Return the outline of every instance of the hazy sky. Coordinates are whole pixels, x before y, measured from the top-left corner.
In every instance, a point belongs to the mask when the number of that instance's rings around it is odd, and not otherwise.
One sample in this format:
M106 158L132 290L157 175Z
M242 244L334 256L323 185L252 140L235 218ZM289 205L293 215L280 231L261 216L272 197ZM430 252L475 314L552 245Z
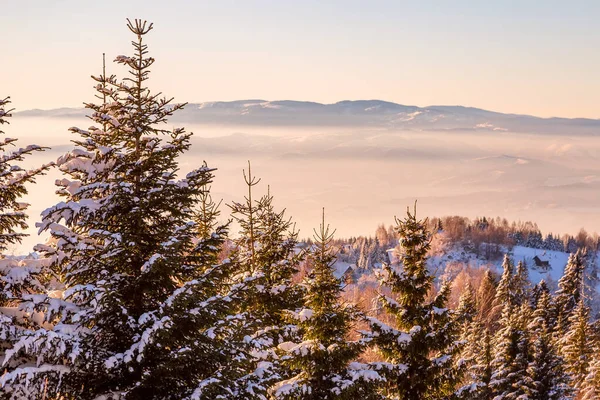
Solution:
M93 96L89 74L100 72L102 51L111 59L116 55L129 53L131 36L124 24L126 16L145 18L155 22L155 29L149 38L151 54L157 58L152 86L181 101L194 102L259 98L271 100L286 99L332 102L347 99L380 99L423 106L435 104L460 104L507 112L552 116L600 118L600 1L507 1L315 1L311 0L229 1L32 0L0 1L0 32L2 40L0 63L0 95L10 94L17 109L77 106ZM108 70L123 76L122 67L110 65Z

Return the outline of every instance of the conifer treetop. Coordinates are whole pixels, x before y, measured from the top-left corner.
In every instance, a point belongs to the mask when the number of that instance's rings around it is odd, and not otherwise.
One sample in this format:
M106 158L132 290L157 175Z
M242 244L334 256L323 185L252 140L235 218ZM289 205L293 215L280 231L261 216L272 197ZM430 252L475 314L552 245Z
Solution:
M451 394L462 372L461 368L454 368L456 355L461 346L458 336L459 327L453 311L446 307L451 285L443 281L437 293L431 301L427 297L434 284L434 276L427 270L427 259L431 241L431 235L427 228L427 220L418 220L416 216L416 203L413 212L408 207L406 217L402 220L396 218L399 246L400 266L383 265L383 271L380 275L380 284L391 291L390 296L380 292L378 299L393 323L387 324L375 317L367 317L372 331L365 335L383 356L385 362L377 364L378 371L387 381L383 386L382 394L400 399L442 399Z
M281 343L278 350L283 353L282 364L293 377L278 382L273 385L270 392L277 399L293 400L342 399L361 398L366 399L380 399L374 388L383 378L367 365L356 361L364 349L366 343L361 340L350 341L348 336L361 314L356 307L344 304L340 300L342 280L335 277L333 268L336 258L332 245L335 230L331 230L329 225L325 223L325 212L323 208L321 223L318 230L314 229L314 246L309 256L312 261L312 269L304 281L305 291L303 304L300 310L288 312L290 319L298 328L299 336L298 340Z

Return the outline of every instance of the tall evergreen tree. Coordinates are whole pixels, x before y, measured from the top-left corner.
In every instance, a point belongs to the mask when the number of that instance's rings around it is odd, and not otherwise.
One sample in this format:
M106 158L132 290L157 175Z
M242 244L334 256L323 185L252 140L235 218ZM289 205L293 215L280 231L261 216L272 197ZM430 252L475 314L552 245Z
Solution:
M528 374L532 382L531 386L527 391L528 398L532 400L561 400L571 398L572 390L569 385L570 381L568 376L563 369L563 361L561 357L556 354L556 350L553 345L551 333L547 326L543 323L533 344L533 350L532 359L528 367Z
M384 358L385 362L377 364L379 371L386 379L382 392L388 398L401 400L418 399L440 399L451 395L460 378L459 371L453 368L460 345L458 338L458 325L451 310L445 308L450 288L445 283L431 302L427 302L427 296L433 285L434 278L429 272L426 265L427 255L430 248L430 234L427 230L427 221L417 220L415 212L407 211L407 217L403 220L397 220L397 232L399 239L400 266L384 266L380 284L390 289L392 296L380 295L379 299L390 317L394 322L393 327L373 317L369 318L372 331L369 338Z
M559 400L571 398L572 391L568 374L564 371L564 360L558 353L557 347L553 338L553 328L555 324L553 317L550 293L543 280L536 286L538 295L531 321L528 326L528 330L533 340L532 358L528 367L528 374L532 381L532 385L527 394L531 400Z
M459 303L456 311L458 320L463 326L463 332L466 331L467 327L471 324L477 315L477 306L474 289L470 281L468 281L459 299Z
M37 289L43 291L43 285L33 274L40 268L34 260L26 259L21 261L9 256L7 253L10 247L21 243L26 234L24 230L28 228L26 211L29 205L21 201L28 192L26 187L27 183L34 183L36 176L43 174L51 167L52 163L28 170L23 168L21 164L26 158L36 152L43 152L46 148L36 145L29 145L24 148L16 148L17 138L6 138L0 142L0 307L5 308L15 306L15 301L19 293ZM9 123L9 119L13 110L9 108L10 98L0 98L0 127ZM0 341L7 337L7 332L2 333L4 329L13 330L12 318L6 317L0 312ZM0 134L5 134L1 129Z
M526 322L529 317L529 310L527 305L517 307L507 303L504 308L496 341L496 354L493 362L494 372L490 383L496 399L525 399L533 387L533 383L527 372L531 355L530 340L526 328Z
M498 325L503 317L504 319L503 313L507 310L507 306L515 308L517 303L515 295L515 267L513 262L509 255L505 253L502 265L502 275L496 289L496 295L494 298L494 306L492 310L493 327L495 331L500 328Z
M577 389L581 389L588 374L594 347L593 338L589 320L589 309L586 305L584 299L580 298L569 320L569 329L566 334L559 342L565 362L565 369L570 374L572 381L572 386Z
M267 394L269 387L276 382L288 378L286 371L280 364L276 351L278 345L284 342L299 340L298 327L287 319L288 314L302 307L303 291L302 287L293 283L293 278L306 254L297 251L298 235L291 220L285 216L285 210L276 211L270 191L258 199L253 198L253 188L261 181L253 176L249 164L248 175L244 170L244 176L248 191L243 203L234 202L230 206L234 220L240 227L239 235L234 241L236 248L232 258L238 275L236 279L247 287L243 292L243 298L239 312L247 315L248 324L243 332L246 340L253 349L254 358L246 366L246 376L243 380L244 389L239 395L241 399L256 398L264 398Z
M197 236L199 240L208 240L217 229L218 225L218 221L217 218L221 215L219 208L221 201L217 203L214 201L210 192L211 187L206 187L205 190L200 193L198 197L199 206L196 215L195 221L197 225ZM213 260L216 264L217 259Z
M462 356L467 370L465 378L456 394L459 399L468 400L491 400L493 397L493 391L490 385L492 376L494 370L492 364L494 359L493 348L493 339L488 329L479 319L475 319L469 326L469 329L464 338L466 342L462 352Z
M502 263L503 272L496 289L496 294L494 302L494 309L496 314L500 314L507 304L512 306L516 305L514 289L514 264L508 254L506 254Z
M554 302L549 289L544 280L541 280L535 287L533 292L537 294L532 298L536 299L533 305L533 309L532 320L529 325L530 332L538 333L543 325L545 325L546 329L553 333L556 323L555 316L553 311L554 307Z
M512 288L514 296L515 305L520 306L527 303L530 297L530 288L531 284L529 280L529 276L527 266L523 261L519 261L516 268L515 276L513 277Z
M495 322L494 317L494 302L496 295L496 282L490 270L488 268L485 272L482 280L477 292L478 318L489 330Z
M370 261L371 268L379 267L386 261L387 257L386 249L384 248L384 244L376 237L373 242L373 246L371 256L371 263Z
M532 309L536 310L539 309L538 304L543 296L550 296L550 291L548 285L543 278L540 282L533 286L531 291L530 302ZM546 310L549 314L553 311L552 307L551 309ZM552 299L548 299L549 302Z
M26 235L23 231L28 228L26 211L29 205L21 201L22 197L27 194L26 184L35 182L36 176L44 173L51 165L47 165L29 170L25 169L20 165L26 157L46 149L37 145L29 145L23 149L15 147L17 139L11 138L6 138L0 141L0 360L4 360L4 353L16 338L17 329L16 325L20 312L17 311L17 300L21 294L44 289L47 282L43 279L35 277L41 266L39 261L29 258L21 260L6 254L10 246L20 244ZM11 115L10 98L0 98L0 128L9 122ZM7 396L14 391L6 385L0 392L0 397ZM29 391L19 393L25 397L29 397ZM0 134L5 133L0 129Z
M585 252L579 249L576 253L570 255L563 274L558 283L559 288L556 293L555 304L556 308L555 312L558 326L559 334L563 335L568 331L570 318L582 296L582 285L585 266Z
M487 328L481 321L478 311L472 286L469 281L460 299L457 313L462 326L460 339L462 343L461 353L461 357L459 361L459 368L466 368L466 373L464 379L457 393L458 399L479 399L484 400L491 399L491 389L489 386L492 370L491 365L493 358L491 337Z
M582 384L580 391L580 400L596 400L600 399L600 350L596 344L596 348L594 350L593 358L590 364L589 371L585 379Z
M6 138L0 142L0 245L0 253L4 254L10 245L19 244L26 235L23 231L28 228L26 211L28 204L21 202L21 198L28 193L26 184L34 182L36 176L44 173L51 165L45 165L39 168L28 170L19 165L26 157L46 149L37 145L29 145L24 148L14 147L18 139L13 138ZM9 97L0 98L0 127L8 123L13 109L8 108L11 102ZM0 134L5 134L1 129Z
M11 358L23 353L36 355L36 366L22 365L5 375L3 380L35 388L47 398L76 399L86 398L123 399L215 399L235 391L230 385L237 353L229 336L236 328L236 321L229 319L233 294L227 283L227 265L214 265L215 255L226 233L222 226L211 237L197 240L197 200L207 189L212 177L212 170L203 166L178 179L178 157L189 149L191 135L180 128L168 130L162 128L168 118L184 106L150 92L146 85L154 59L148 56L143 39L153 26L136 19L127 23L134 36L134 56L118 56L116 62L128 67L130 75L122 81L103 75L95 78L102 104L86 104L96 125L88 130L70 129L79 136L75 149L58 160L59 168L67 177L58 182L64 200L44 212L41 230L51 233L52 240L41 248L51 263L51 271L63 279L66 289L58 299L41 293L24 297L22 305L27 310L44 312L46 326L24 333L11 352Z
M374 391L374 385L381 379L375 371L368 369L366 364L354 362L365 348L363 341L349 342L349 335L353 326L360 317L359 311L353 306L342 304L340 298L342 281L334 276L333 266L336 260L331 244L334 233L326 226L323 211L323 219L319 231L315 231L314 240L316 247L311 253L312 269L305 281L306 290L303 309L291 314L292 320L299 328L301 342L284 342L279 347L287 353L282 359L283 365L296 375L291 378L277 383L272 390L273 396L278 399L304 399L308 400L345 399L362 399L379 398Z

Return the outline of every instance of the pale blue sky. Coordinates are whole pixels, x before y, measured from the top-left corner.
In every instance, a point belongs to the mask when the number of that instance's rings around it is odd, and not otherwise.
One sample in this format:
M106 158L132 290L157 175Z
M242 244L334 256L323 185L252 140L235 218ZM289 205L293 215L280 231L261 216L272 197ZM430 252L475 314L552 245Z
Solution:
M501 111L539 115L600 118L600 1L321 1L216 1L20 0L1 5L0 32L3 44L0 66L0 95L11 95L17 109L79 106L94 95L89 74L100 72L102 51L111 59L116 55L130 52L129 43L132 38L124 23L126 17L147 18L155 23L155 29L149 37L150 51L157 59L152 87L180 101L193 102L261 98L270 100L287 99L332 102L347 99L380 99L423 106L434 104L460 104ZM110 71L122 76L122 67L109 65Z

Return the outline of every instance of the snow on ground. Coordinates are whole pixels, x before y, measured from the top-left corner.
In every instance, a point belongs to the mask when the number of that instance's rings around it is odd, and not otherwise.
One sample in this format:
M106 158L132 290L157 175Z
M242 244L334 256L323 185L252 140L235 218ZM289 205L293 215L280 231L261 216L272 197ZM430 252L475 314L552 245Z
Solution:
M341 279L346 273L349 269L353 271L356 267L356 266L357 265L337 260L333 266L334 270L334 275L337 279Z
M522 246L513 246L515 247L501 249L501 254L507 253L514 262L515 266L519 261L523 261L527 265L529 274L530 281L534 284L539 283L543 278L546 282L556 284L562 275L570 253L531 248ZM460 246L453 245L452 248L446 248L429 257L428 264L430 271L439 277L443 276L447 278L452 279L465 268L477 269L482 268L489 268L499 274L502 274L502 265L503 257L501 256L493 260L487 260L482 255L478 255ZM548 266L537 266L534 257L538 257L539 261L548 263Z
M543 279L547 281L552 281L557 282L563 274L564 268L567 263L570 254L563 252L537 249L520 246L514 246L512 250L512 257L515 263L515 264L520 261L524 261L528 267L529 277L532 283L537 283ZM533 260L536 256L543 261L548 261L549 265L548 267L536 267L534 260Z

